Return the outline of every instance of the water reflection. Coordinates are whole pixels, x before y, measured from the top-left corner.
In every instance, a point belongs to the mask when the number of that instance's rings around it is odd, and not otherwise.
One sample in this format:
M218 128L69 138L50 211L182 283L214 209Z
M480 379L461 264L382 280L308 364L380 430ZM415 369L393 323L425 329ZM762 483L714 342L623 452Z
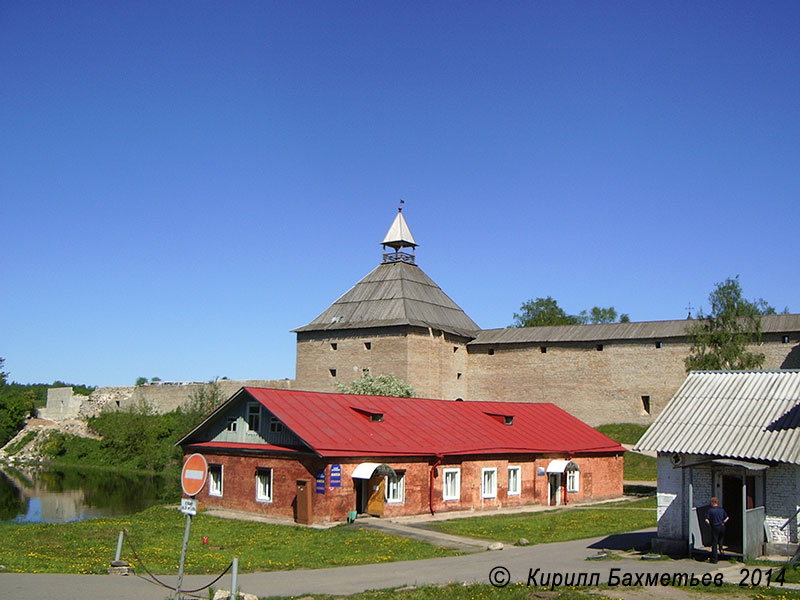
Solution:
M59 523L82 520L103 516L115 516L140 511L154 504L180 497L177 482L167 482L160 476L123 474L109 470L82 470L78 468L57 468L21 469L2 467L0 471L0 521Z

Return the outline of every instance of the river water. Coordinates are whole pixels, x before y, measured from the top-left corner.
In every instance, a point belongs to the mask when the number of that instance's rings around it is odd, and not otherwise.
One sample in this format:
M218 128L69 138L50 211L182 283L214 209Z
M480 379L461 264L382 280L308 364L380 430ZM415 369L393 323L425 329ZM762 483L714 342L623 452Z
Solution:
M0 467L0 522L62 523L99 517L123 515L137 512L157 503L177 502L180 497L180 489L178 484L155 475L128 474L112 470L98 469L82 469L73 467L24 469L5 467Z

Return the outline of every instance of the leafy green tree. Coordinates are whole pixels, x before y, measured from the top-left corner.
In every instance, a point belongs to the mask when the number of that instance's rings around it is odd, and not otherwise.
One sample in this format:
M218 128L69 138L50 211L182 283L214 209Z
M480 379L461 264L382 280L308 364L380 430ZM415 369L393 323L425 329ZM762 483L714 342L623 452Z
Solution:
M0 358L0 386L4 386L6 385L8 373L2 371L3 366L4 366L5 359L1 357Z
M529 327L553 325L569 325L580 324L581 320L579 316L568 315L558 304L556 300L549 296L545 298L538 298L523 303L520 309L520 313L514 313L514 320L513 327Z
M148 379L145 377L138 377L135 382L135 386L142 386L148 383Z
M30 390L18 389L12 388L8 390L5 385L0 395L0 446L5 445L24 426L26 416L31 415L34 409L34 395Z
M213 379L201 387L193 391L189 395L189 401L185 408L185 412L200 420L221 405L226 399L217 379Z
M764 364L765 354L748 350L748 345L760 343L761 337L761 315L776 313L774 308L761 299L749 301L743 297L738 277L717 283L709 297L710 313L707 317L701 312L697 320L688 326L686 330L692 345L689 356L684 359L686 371L699 370L744 370L760 368Z
M336 387L340 392L350 394L358 394L397 397L414 397L414 391L412 386L394 375L390 374L375 377L367 373L360 379L354 381L348 386L337 382Z
M588 311L584 310L577 315L568 315L551 296L544 298L538 298L523 303L519 313L515 313L513 327L529 327L559 325L567 325L607 323L614 323L619 317L619 322L629 322L631 318L626 314L619 315L614 307L603 308L595 306Z

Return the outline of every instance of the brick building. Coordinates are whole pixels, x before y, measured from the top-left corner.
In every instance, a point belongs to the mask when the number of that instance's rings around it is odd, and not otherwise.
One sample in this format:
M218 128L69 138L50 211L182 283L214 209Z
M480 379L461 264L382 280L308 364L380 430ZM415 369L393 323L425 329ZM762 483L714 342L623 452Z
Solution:
M379 516L394 516L462 510L489 510L510 506L537 504L559 504L621 496L622 488L623 447L552 404L472 402L366 396L244 387L179 442L187 453L203 453L209 465L209 480L198 498L209 506L294 519L306 523L345 520L351 511Z
M658 537L653 544L661 552L682 553L701 551L710 544L710 534L704 522L704 514L713 495L730 516L725 539L726 550L732 555L759 556L766 549L767 554L790 554L797 550L800 507L800 370L764 371L692 372L639 442L636 449L658 451Z
M650 424L685 379L684 358L688 355L687 320L523 328L482 329L416 265L416 244L403 215L399 212L383 241L383 262L308 324L297 329L296 389L335 391L335 382L349 383L366 372L376 375L392 373L411 384L419 396L431 398L500 401L552 402L591 425L620 422ZM766 355L765 369L800 368L800 315L771 315L762 318L763 337L758 350Z

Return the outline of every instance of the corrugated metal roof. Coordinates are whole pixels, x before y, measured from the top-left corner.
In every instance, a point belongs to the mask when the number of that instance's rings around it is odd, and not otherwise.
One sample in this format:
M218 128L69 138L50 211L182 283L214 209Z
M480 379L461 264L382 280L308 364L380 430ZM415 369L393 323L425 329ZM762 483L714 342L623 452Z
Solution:
M552 404L489 402L465 402L408 398L397 398L256 388L244 388L228 402L241 401L240 393L245 393L258 401L315 452L323 456L420 456L523 453L564 453L571 455L597 453L620 453L625 451L619 444ZM207 423L221 413L217 411L181 441L181 445L194 445L206 441L197 438ZM491 414L513 416L513 425L506 425ZM383 416L381 421L371 421L368 413L380 412Z
M398 262L379 265L322 313L308 324L292 331L298 332L335 330L400 325L413 325L432 328L471 338L480 328L416 265Z
M686 337L686 327L699 321L686 319L682 320L658 321L584 325L574 325L492 329L482 330L469 345L490 344L523 343L590 342L597 342L619 340L657 340ZM762 317L762 332L767 333L800 332L800 313L790 315L771 315Z
M778 371L727 371L690 373L677 392L637 444L635 449L668 452L711 455L743 459L768 460L800 464L800 370L782 370Z

